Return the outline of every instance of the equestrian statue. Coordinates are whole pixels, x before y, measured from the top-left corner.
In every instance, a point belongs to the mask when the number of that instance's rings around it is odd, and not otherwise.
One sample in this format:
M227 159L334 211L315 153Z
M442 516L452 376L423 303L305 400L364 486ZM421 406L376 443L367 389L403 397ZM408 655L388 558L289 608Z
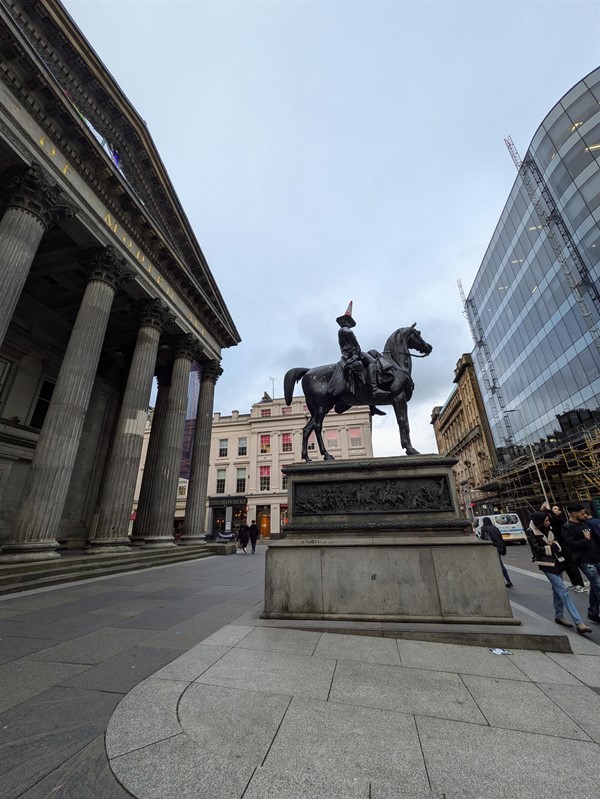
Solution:
M369 405L372 415L385 415L376 405L392 405L398 422L401 444L407 455L420 454L411 444L407 410L407 404L413 393L414 385L411 375L412 357L425 357L431 353L433 347L424 340L415 323L409 327L399 328L388 337L382 353L375 350L363 351L351 329L357 324L352 317L352 301L345 313L336 320L340 328L338 335L341 357L339 362L311 368L294 368L288 371L284 378L284 395L287 406L291 405L295 383L301 380L306 402L311 415L303 430L302 459L309 462L308 443L310 434L314 431L323 460L334 460L333 456L326 450L322 435L322 422L328 412L333 409L339 414L354 406ZM411 355L410 349L421 355Z

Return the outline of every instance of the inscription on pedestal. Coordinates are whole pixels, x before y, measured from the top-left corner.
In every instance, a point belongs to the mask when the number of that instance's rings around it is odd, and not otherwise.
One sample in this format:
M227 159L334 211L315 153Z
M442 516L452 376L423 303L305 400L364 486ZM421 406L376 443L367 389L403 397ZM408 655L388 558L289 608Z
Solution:
M355 480L320 483L297 482L294 486L293 503L293 516L346 514L409 513L424 513L453 511L453 506L448 482L446 476L429 476L420 478L401 478L366 481Z

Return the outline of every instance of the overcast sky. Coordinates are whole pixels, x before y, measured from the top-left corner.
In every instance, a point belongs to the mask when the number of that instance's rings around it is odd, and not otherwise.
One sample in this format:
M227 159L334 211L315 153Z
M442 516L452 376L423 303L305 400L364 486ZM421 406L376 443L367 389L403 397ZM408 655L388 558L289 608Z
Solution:
M514 180L515 168L503 140L509 133L523 156L542 119L566 91L600 63L600 2L589 0L492 2L340 0L331 1L63 0L72 16L147 125L243 340L239 346L223 352L224 373L217 384L214 410L247 412L265 391L283 396L282 379L288 368L331 363L339 358L336 317L354 300L355 333L363 349L381 349L391 331L416 322L434 353L412 363L416 391L409 407L413 444L422 452L436 452L430 417L432 407L448 399L457 358L473 349L457 286L459 277L468 293ZM400 441L391 406L386 417L374 418L373 444L376 456L400 454Z

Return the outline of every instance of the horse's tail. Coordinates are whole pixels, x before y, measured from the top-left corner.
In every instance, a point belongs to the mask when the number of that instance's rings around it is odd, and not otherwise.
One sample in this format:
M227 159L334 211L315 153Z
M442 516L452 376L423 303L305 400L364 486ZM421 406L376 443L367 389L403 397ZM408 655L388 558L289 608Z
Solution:
M284 397L287 406L291 405L293 394L295 384L310 370L307 368L294 368L287 372L284 377Z

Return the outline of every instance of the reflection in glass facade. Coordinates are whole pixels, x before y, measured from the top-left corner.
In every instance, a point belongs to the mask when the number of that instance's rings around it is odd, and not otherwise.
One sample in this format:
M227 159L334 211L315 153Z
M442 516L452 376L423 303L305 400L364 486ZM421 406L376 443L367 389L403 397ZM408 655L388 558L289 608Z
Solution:
M474 361L495 443L501 450L507 443L507 418L517 444L540 441L600 414L600 353L593 334L599 321L598 304L583 285L581 291L591 312L587 322L575 293L563 271L520 176L516 180L467 299L467 310L474 330L478 320L487 348L476 347ZM525 159L533 158L566 228L595 287L600 288L600 67L571 89L549 113L535 134ZM580 275L571 257L566 261L577 280ZM501 404L488 388L495 383L499 387ZM554 227L561 248L566 241ZM490 373L487 354L493 365Z

